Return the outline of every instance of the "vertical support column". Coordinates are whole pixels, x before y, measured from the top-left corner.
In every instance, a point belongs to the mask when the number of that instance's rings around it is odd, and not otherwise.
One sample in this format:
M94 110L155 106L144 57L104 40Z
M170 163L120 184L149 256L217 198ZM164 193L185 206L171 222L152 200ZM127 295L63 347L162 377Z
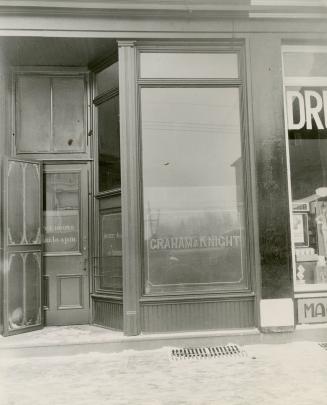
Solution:
M4 200L3 171L3 157L10 154L11 132L9 126L9 111L8 106L10 98L10 94L8 66L4 51L5 47L3 37L0 40L0 335L3 334L4 329L3 322L4 324L3 315L4 306L3 285L4 266L3 247L3 221L4 209L3 204Z
M119 41L119 65L120 109L121 177L122 218L123 278L123 301L124 333L127 335L136 335L140 333L139 308L141 264L141 227L140 220L141 216L140 197L140 160L137 123L137 111L136 56L135 42L131 41Z
M257 34L250 37L252 88L256 165L258 213L259 225L259 238L261 262L261 286L260 319L261 328L268 331L293 329L294 325L293 290L291 256L290 226L287 181L285 134L283 108L282 65L281 52L281 38L277 35Z

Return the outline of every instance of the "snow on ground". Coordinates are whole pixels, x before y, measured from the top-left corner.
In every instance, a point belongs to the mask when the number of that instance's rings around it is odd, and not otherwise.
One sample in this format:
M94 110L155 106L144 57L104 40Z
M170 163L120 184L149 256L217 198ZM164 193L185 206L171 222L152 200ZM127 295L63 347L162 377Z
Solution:
M29 347L38 346L59 345L91 343L102 343L107 341L109 342L115 340L122 340L124 337L122 332L110 330L90 325L73 325L71 326L49 327L23 334L14 335L7 338L0 337L0 348L13 347Z
M14 347L16 348L23 347L58 346L75 345L93 343L126 342L165 339L173 337L177 337L185 339L190 338L212 337L226 335L226 331L194 331L179 333L158 333L154 335L149 335L125 336L122 331L111 330L91 325L72 325L70 326L56 326L46 327L43 329L15 335L5 338L0 335L0 350L5 348ZM235 330L228 330L228 336L239 335L244 335L242 336L257 334L254 330Z
M247 357L173 361L169 356L171 349L167 348L145 351L126 351L119 353L90 353L61 356L13 358L0 359L0 405L7 405L109 405L131 404L136 405L182 405L186 404L201 405L215 404L222 405L290 405L327 405L327 352L313 342L299 342L276 345L254 345L241 347L248 353Z

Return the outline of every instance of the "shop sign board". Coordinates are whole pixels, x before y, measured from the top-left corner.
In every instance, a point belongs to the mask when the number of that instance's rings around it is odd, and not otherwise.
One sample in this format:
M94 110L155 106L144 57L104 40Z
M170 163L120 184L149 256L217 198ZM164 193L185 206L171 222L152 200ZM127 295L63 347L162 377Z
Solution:
M288 126L288 130L298 130L304 128L307 130L312 130L314 125L319 130L323 130L327 128L327 89L317 88L305 88L300 91L288 89L286 93L287 106Z
M308 323L318 323L327 322L327 297L317 297L313 298L298 299L298 319L299 323L307 324Z

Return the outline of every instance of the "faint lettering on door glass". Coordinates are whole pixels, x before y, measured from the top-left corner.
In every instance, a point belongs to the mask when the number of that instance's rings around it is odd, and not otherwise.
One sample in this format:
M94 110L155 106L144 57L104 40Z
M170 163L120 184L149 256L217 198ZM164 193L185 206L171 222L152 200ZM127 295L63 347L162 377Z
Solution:
M76 210L71 210L67 212L47 211L44 218L45 224L45 250L48 252L56 252L79 251L79 212Z

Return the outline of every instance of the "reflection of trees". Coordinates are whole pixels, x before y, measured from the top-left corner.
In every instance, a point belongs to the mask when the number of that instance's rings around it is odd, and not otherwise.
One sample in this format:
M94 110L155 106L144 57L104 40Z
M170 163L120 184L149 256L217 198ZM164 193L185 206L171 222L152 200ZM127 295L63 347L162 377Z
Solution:
M190 236L213 235L222 234L239 227L236 214L234 218L230 211L213 212L208 211L200 214L196 213L190 213L187 217L182 214L179 218L177 213L171 213L170 223L164 223L164 215L162 215L161 220L158 224L157 229L156 236ZM175 220L171 221L171 216L175 216Z

